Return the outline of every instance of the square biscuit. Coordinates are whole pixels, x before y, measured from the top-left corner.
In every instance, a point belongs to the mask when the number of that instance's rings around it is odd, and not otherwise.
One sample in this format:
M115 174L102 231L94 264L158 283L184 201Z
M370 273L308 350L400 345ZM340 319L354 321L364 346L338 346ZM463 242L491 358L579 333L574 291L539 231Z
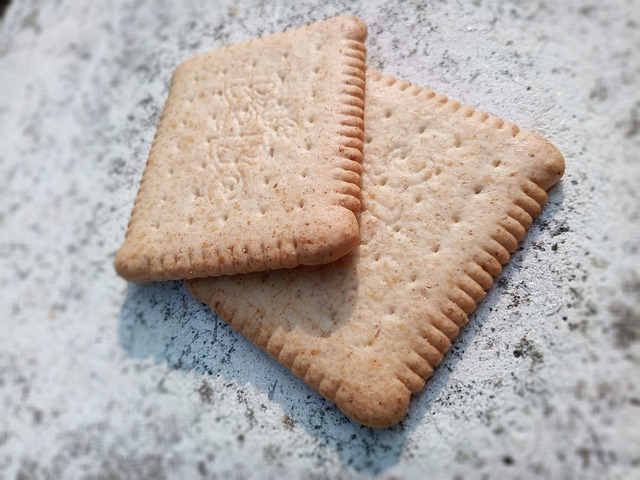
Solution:
M359 230L355 213L360 210L364 95L366 26L355 17L337 17L312 25L235 45L187 59L175 69L168 97L146 165L123 244L115 256L116 271L127 280L140 281L194 278L326 263L341 257L359 243Z
M191 292L234 327L355 420L371 427L388 427L400 421L407 412L411 394L419 392L495 279L547 199L546 190L561 179L565 162L559 151L542 137L439 95L368 69L367 84L362 210L360 221L362 244L332 264L186 282Z

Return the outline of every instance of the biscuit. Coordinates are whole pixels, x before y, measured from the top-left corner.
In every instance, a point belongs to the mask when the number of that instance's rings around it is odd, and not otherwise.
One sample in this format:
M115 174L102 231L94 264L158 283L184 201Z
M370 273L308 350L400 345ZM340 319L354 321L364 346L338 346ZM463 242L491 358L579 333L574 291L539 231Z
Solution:
M134 205L124 242L115 258L116 271L127 280L140 281L194 278L326 263L341 257L359 243L359 231L355 213L360 210L365 61L366 26L354 17L337 17L312 25L239 44L188 59L176 68Z
M556 148L539 136L440 95L368 70L367 82L362 210L360 221L362 244L332 264L186 282L191 292L225 320L355 420L371 427L389 427L405 417L412 394L421 390L478 303L522 239L547 198L546 191L562 177L565 160Z

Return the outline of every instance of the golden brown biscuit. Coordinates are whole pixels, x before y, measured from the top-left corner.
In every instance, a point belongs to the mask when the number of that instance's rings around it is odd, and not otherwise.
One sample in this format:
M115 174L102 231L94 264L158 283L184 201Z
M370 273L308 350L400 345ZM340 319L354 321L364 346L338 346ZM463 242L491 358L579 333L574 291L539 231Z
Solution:
M125 240L115 259L116 271L128 280L137 281L191 278L248 272L331 262L351 250L360 240L355 212L360 209L360 198L366 25L354 17L336 17L313 25L236 45L188 59L176 68L167 100L142 178Z
M367 74L366 118L363 187L363 211L360 218L362 245L332 264L187 282L191 292L220 316L358 422L375 427L387 427L400 421L406 414L411 394L420 391L464 324L513 252L547 199L546 190L561 179L565 160L556 148L537 135L436 94L369 70Z

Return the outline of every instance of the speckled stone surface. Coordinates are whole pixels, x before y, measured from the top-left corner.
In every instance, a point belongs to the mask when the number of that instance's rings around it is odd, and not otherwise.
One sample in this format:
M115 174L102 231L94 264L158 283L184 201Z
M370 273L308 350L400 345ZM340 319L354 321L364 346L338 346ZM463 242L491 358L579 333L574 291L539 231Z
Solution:
M418 478L427 474L436 479L531 478L640 479L640 195L640 56L640 1L429 2L327 1L318 6L308 2L35 1L14 0L0 26L0 478ZM551 139L565 155L568 169L563 181L551 191L549 204L424 391L414 398L407 418L395 428L375 431L356 425L194 300L179 282L129 285L115 275L111 262L122 238L174 65L186 56L342 13L356 14L369 24L368 64L490 112Z

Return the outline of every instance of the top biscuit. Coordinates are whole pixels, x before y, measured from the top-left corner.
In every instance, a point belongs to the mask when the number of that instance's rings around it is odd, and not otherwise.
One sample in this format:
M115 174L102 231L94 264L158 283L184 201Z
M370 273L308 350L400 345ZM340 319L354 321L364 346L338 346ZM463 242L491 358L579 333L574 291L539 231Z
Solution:
M123 244L115 258L116 271L127 280L136 281L194 278L328 263L346 254L359 243L359 230L355 214L360 209L364 95L366 26L354 17L337 17L312 25L239 44L187 59L175 69L168 97L146 165Z

